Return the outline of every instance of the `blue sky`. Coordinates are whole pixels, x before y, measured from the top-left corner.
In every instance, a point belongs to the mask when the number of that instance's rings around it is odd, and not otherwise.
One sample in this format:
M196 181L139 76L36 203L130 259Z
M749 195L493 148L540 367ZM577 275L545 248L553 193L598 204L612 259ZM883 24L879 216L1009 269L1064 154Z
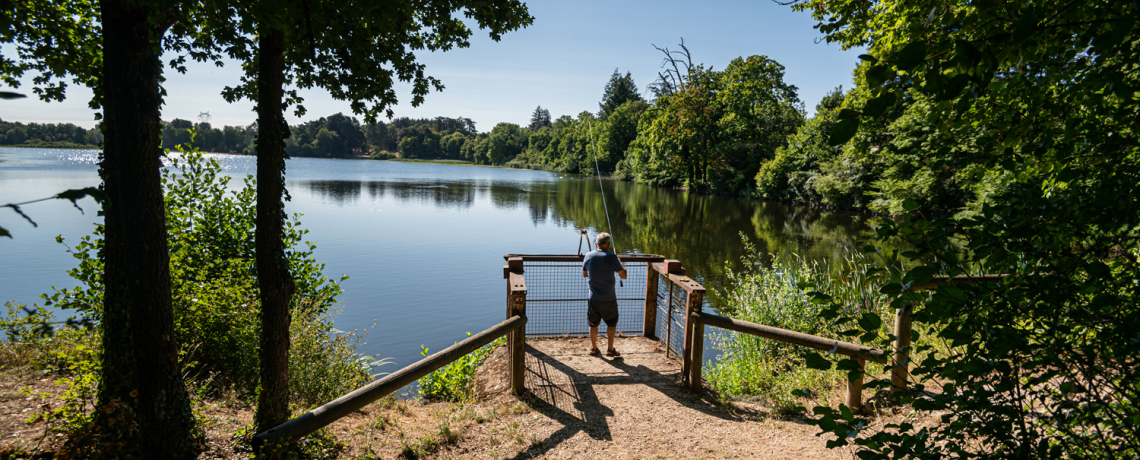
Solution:
M397 117L463 116L475 120L479 131L488 131L499 121L527 124L536 105L548 108L553 116L575 115L584 110L596 111L606 82L615 68L632 74L640 90L656 79L662 56L652 45L677 49L682 36L695 61L721 70L736 56L765 55L785 66L785 81L796 86L809 112L826 92L839 85L850 88L851 74L861 50L841 50L837 44L816 43L820 36L810 16L766 0L723 2L704 2L593 0L568 2L530 2L528 6L536 21L528 28L506 34L498 43L477 30L469 48L437 53L417 52L428 73L444 82L446 90L429 94L422 106L411 108L409 89L405 84L396 88L401 102L393 108ZM193 63L185 75L167 71L165 84L168 94L163 111L163 119L182 118L196 120L200 112L210 112L213 125L246 125L256 120L249 101L227 104L219 94L223 87L239 81L240 63L228 60L222 69L210 63ZM93 127L93 111L86 106L91 94L85 89L72 87L65 102L44 103L32 97L0 103L0 118L9 121L49 123L64 122ZM302 91L308 113L301 119L289 115L290 124L340 112L351 113L348 102L334 100L323 90ZM31 94L27 82L18 91ZM3 53L10 57L12 48L4 47Z

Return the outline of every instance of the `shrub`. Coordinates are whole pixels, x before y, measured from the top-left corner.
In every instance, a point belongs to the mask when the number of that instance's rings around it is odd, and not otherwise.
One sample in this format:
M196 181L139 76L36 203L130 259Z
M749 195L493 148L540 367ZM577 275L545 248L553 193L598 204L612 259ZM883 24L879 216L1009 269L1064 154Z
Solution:
M376 149L369 154L369 158L373 160L392 160L398 157L393 153Z
M839 338L841 333L836 327L819 318L819 308L804 285L809 283L841 300L852 314L859 315L867 311L879 311L888 303L886 298L872 289L871 282L878 276L872 269L874 262L859 255L852 255L842 262L810 261L794 256L789 259L774 257L769 261L745 238L746 253L742 258L744 268L738 272L726 267L727 286L722 294L726 305L722 313L737 319L830 338ZM723 352L722 357L708 374L709 381L716 390L726 397L757 397L768 400L778 411L790 411L797 405L797 398L792 395L792 390L809 389L816 391L832 387L842 380L843 374L837 371L812 369L804 365L810 350L805 347L721 329L713 329L712 338L715 347Z
M458 402L469 398L472 394L475 372L495 348L505 343L505 337L501 337L493 342L480 348L475 351L464 356L419 380L419 391L422 398L431 401L445 401ZM421 354L426 357L430 355L427 347L421 346ZM466 333L470 337L472 333Z
M170 166L162 171L171 262L172 289L176 330L182 349L180 357L190 379L210 391L235 387L243 396L251 396L256 388L259 372L258 352L260 328L254 249L254 234L256 210L256 184L252 175L245 178L243 187L235 191L227 189L229 177L222 174L220 165L193 149L166 156ZM323 265L313 258L313 244L301 241L307 230L301 229L297 213L285 225L286 254L297 289L292 307L294 319L291 331L296 352L291 362L292 374L303 384L325 379L342 383L301 391L295 394L303 404L335 398L345 387L366 381L370 370L361 368L361 360L354 354L360 335L335 331L329 309L342 291L338 283L322 275ZM68 250L80 263L68 273L81 283L74 289L58 289L52 294L43 296L46 304L71 309L98 322L102 309L102 225L96 225L95 231ZM318 361L311 358L312 354L326 354Z

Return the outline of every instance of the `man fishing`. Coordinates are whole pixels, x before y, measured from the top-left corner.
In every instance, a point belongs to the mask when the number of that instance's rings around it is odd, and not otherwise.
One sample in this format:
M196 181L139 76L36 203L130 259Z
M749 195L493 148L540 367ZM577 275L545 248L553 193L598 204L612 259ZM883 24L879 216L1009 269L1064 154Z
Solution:
M590 291L588 303L587 321L590 331L591 346L590 355L596 356L601 354L597 344L598 329L600 322L604 320L607 326L608 349L606 355L613 357L621 355L614 347L614 341L618 319L618 306L615 288L615 272L622 279L627 279L627 273L616 254L611 251L612 245L610 233L598 233L596 240L596 249L585 255L583 265L583 276L587 278Z

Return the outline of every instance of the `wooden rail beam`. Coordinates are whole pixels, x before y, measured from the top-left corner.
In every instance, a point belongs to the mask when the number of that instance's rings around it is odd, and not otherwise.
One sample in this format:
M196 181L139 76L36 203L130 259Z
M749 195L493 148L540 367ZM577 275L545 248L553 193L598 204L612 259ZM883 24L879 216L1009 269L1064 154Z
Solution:
M848 356L868 359L885 364L888 360L888 355L885 351L851 343L788 330L725 317L707 313L699 312L695 316L701 323L736 331L825 351L831 351Z
M512 258L519 258L526 262L579 262L583 261L584 256L572 254L507 254L503 256L506 261ZM623 262L643 262L652 263L665 261L665 257L660 255L646 254L618 254L619 260Z
M982 275L961 275L952 277L946 276L934 276L931 281L912 285L910 289L915 291L935 289L941 284L952 283L957 283L973 285L1002 282L1006 279L1007 275L1003 274L986 274Z
M515 316L417 362L284 423L254 436L253 444L258 451L262 449L279 449L393 392L511 332L524 327L528 319L524 316Z

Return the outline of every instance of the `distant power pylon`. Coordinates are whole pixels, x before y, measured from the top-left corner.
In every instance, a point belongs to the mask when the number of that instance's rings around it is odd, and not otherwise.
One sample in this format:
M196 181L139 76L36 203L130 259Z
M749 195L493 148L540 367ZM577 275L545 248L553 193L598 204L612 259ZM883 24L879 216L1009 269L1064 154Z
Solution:
M209 112L201 112L198 116L199 121L203 123L207 123L211 120L211 116Z

